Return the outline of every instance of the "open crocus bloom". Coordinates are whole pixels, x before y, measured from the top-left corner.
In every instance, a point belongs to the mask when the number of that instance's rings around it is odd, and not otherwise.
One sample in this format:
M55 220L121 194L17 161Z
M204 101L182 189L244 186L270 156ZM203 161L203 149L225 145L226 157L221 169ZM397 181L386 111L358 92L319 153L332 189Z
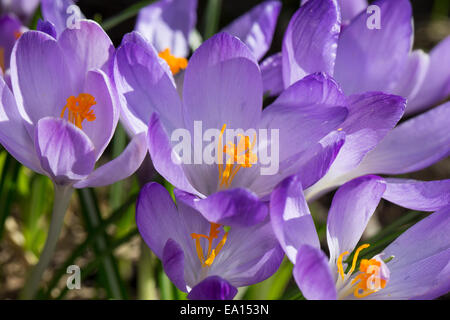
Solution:
M314 74L292 85L271 105L262 111L262 82L257 62L247 46L237 39L225 33L221 33L204 42L194 53L185 72L182 101L177 93L167 68L157 57L156 51L148 44L143 43L136 34L118 49L115 60L114 77L122 105L127 105L122 114L127 128L135 133L145 131L149 120L148 140L149 150L155 169L176 187L186 192L185 197L210 221L226 225L258 223L267 215L267 207L261 199L267 198L274 187L284 178L293 174L300 174L304 188L312 185L324 175L335 158L344 141L343 125L356 130L365 130L373 133L373 140L380 139L394 126L403 113L404 101L401 97L375 92L346 98L333 79L323 74ZM208 139L218 149L214 156L220 159L214 163L203 161L203 149L197 147L198 142L207 141L199 130L199 123L204 131L214 129L218 135ZM172 136L181 130L190 134L189 147L184 153L173 149L180 139ZM241 129L245 132L253 128L258 131L257 144L254 134L242 134L234 141L226 140L226 129ZM271 174L262 173L270 164L261 162L268 153L278 157L278 170ZM189 163L183 160L187 153L195 158ZM371 144L364 145L358 142L361 150L371 149ZM155 113L150 119L149 108L153 108ZM260 129L265 129L267 135L258 134ZM353 114L348 118L348 110Z
M406 112L418 111L431 106L449 94L450 67L445 67L450 47L449 39L444 40L428 55L420 51L410 52L412 43L411 8L408 0L373 2L381 9L382 29L369 29L366 23L369 16L365 11L356 16L348 26L341 27L338 2L330 0L310 0L301 7L292 18L284 37L282 52L269 58L261 64L265 89L277 93L296 81L313 72L321 71L333 75L349 99L356 102L368 89L398 94L407 98ZM346 134L346 142L326 175L306 192L307 200L313 199L330 190L356 177L368 174L402 174L422 169L449 155L450 149L450 132L446 129L450 112L450 103L445 103L429 111L406 121L391 131L380 134L384 129L353 126L349 129L344 123L343 130ZM359 1L348 1L354 4L355 12L361 10ZM381 116L381 108L371 110ZM356 119L349 115L347 125ZM368 120L370 126L377 122ZM313 32L316 28L321 32Z
M12 93L0 78L0 142L18 161L35 171L47 175L58 185L72 185L79 188L83 187L106 185L127 177L135 171L145 157L146 149L144 135L136 136L121 156L110 162L94 170L95 163L100 157L111 139L117 124L119 113L116 105L115 94L108 78L104 71L114 51L111 41L97 23L85 20L80 22L80 29L67 29L56 39L45 33L38 31L28 31L21 36L14 48L11 60Z
M309 299L353 299L357 298L380 299L432 299L444 294L450 290L450 274L449 270L450 248L450 200L449 196L450 180L426 182L427 186L417 184L397 186L393 181L387 183L377 176L364 176L351 181L342 186L335 194L328 216L327 227L327 241L330 254L329 262L321 250L318 237L298 180L294 178L288 178L273 192L271 200L271 219L275 234L290 260L295 264L293 272L296 281L304 296ZM358 267L358 259L370 245L366 244L357 245L368 222L382 197L409 207L417 207L415 196L419 196L422 207L427 210L439 210L427 217L405 232L379 254L360 260ZM351 252L355 252L352 259L348 259Z
M16 41L21 35L21 34L27 30L18 19L11 15L5 15L0 17L0 75L5 75L6 71L9 70L11 53L13 48Z
M157 183L148 183L141 191L137 202L136 215L137 226L145 242L162 261L164 269L171 281L181 290L189 293L188 298L193 299L232 299L237 292L236 287L250 285L264 280L272 275L278 269L284 255L272 231L269 220L248 228L233 227L227 232L217 224L208 222L199 212L187 205L176 195L178 209L166 189Z

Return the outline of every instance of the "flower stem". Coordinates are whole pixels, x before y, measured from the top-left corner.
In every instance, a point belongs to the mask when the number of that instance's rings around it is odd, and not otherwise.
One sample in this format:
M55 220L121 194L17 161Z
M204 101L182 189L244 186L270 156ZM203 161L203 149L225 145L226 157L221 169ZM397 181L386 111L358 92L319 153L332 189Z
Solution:
M33 299L38 289L40 281L45 270L49 264L53 255L63 224L66 211L68 207L73 190L72 186L62 186L54 184L54 199L52 216L47 238L42 252L39 259L38 263L34 266L21 294L21 299Z

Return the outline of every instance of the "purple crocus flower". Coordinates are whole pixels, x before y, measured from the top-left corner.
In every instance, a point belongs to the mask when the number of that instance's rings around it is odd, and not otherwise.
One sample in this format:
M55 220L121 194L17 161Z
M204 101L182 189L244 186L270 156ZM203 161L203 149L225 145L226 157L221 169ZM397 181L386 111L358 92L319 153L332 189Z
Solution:
M183 202L183 197L178 197L176 190L177 207L174 203L166 189L157 183L149 183L142 188L138 199L136 213L136 220L139 231L146 243L161 260L166 273L171 280L181 291L188 292L188 299L232 299L237 293L237 287L246 286L260 282L271 276L279 267L283 258L284 254L273 233L268 219L260 224L250 227L232 227L229 231L225 231L220 225L208 222L200 213Z
M187 65L187 58L189 54L189 37L195 26L197 18L196 12L197 8L197 0L159 0L140 10L137 19L135 29L139 33L152 44L157 51L160 57L166 61L174 75L185 69Z
M194 53L185 72L182 100L178 94L165 64L160 62L154 49L142 42L136 33L117 49L114 68L114 77L122 104L128 106L122 109L123 124L134 133L145 132L149 122L148 141L150 154L156 170L176 187L184 191L194 206L210 221L222 224L250 224L261 222L267 214L267 207L259 198L269 195L273 187L286 176L298 172L302 172L305 185L310 185L322 176L342 145L344 136L338 129L348 114L343 101L337 101L334 90L338 90L333 80L322 74L314 75L299 82L290 88L271 105L262 112L262 83L258 65L252 53L244 43L228 34L221 33L204 42ZM280 129L280 171L274 175L259 175L260 163L242 169L225 184L224 171L216 164L178 164L171 160L180 156L172 148L174 143L171 139L172 132L180 128L185 129L194 135L194 121L201 121L204 129L236 128L246 130L250 128ZM155 112L151 118L148 111L150 107ZM246 154L254 154L256 150Z
M21 34L27 30L17 18L12 15L4 15L0 17L0 75L5 75L9 69L12 50L16 41L21 35ZM7 81L9 82L9 76Z
M285 33L282 52L268 58L261 64L265 90L271 90L275 93L281 92L287 86L313 72L322 71L334 76L349 100L356 102L368 89L398 94L406 97L408 101L406 111L417 111L415 99L427 97L428 102L420 106L429 106L448 95L449 68L438 67L448 54L450 41L445 40L434 49L429 56L419 51L410 52L412 40L411 9L408 0L373 2L381 9L382 29L368 29L366 22L369 16L365 11L356 16L348 26L341 27L341 19L337 0L310 0L295 13ZM450 149L450 134L447 130L450 104L446 103L403 123L389 132L386 128L375 128L371 126L378 122L367 118L367 125L349 128L342 126L346 134L346 142L327 174L306 192L308 200L316 198L322 194L356 177L368 174L403 174L424 168L449 155ZM380 117L384 109L374 104L369 110ZM347 125L358 119L350 116L347 121Z
M80 29L65 29L57 39L43 32L37 31L27 31L17 41L12 53L10 68L11 72L12 92L2 79L0 79L0 142L7 151L25 166L39 173L49 176L55 185L55 196L53 217L47 241L39 263L34 270L25 291L26 297L31 298L37 287L41 275L50 259L58 237L73 188L81 188L107 185L125 178L134 173L143 160L146 154L145 134L136 135L122 154L115 159L95 169L95 165L111 139L117 124L119 116L116 100L116 94L105 71L114 52L114 48L109 38L96 22L85 20L80 22Z
M327 227L327 241L330 254L329 261L321 250L318 237L302 191L301 183L296 178L289 178L282 182L272 194L271 203L271 221L276 235L290 260L295 264L293 274L296 281L304 296L309 299L353 299L357 298L376 299L433 299L448 292L450 288L449 260L450 256L450 180L398 185L398 181L386 181L376 176L364 176L348 182L337 191L333 199L328 216ZM405 232L380 253L361 261L357 269L357 259L369 245L365 244L356 247L367 224L382 196L410 207L420 206L428 211L438 210ZM354 251L353 259L344 264L352 251ZM417 192L408 193L413 190Z

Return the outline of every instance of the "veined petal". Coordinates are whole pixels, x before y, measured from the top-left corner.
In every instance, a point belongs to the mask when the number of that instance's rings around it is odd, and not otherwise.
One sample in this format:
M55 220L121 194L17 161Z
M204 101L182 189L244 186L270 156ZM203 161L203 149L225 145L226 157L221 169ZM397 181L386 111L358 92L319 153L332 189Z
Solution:
M379 298L386 299L406 299L423 298L430 299L435 298L447 292L449 288L450 278L450 267L449 263L450 255L450 207L446 207L436 212L431 214L407 230L385 249L384 253L386 257L395 256L387 265L391 273L388 285L382 290L373 294L373 299Z
M173 152L172 143L166 130L161 122L157 113L154 113L151 117L148 127L149 127L147 137L148 149L155 169L168 181L177 188L193 194L200 195L200 194L191 184L187 178L180 160L176 152Z
M201 121L204 129L220 129L226 123L227 128L242 129L254 128L260 117L262 106L262 81L260 71L257 63L248 47L238 39L226 33L220 33L205 41L194 53L189 61L185 74L183 91L184 113L186 127L192 131L194 121Z
M82 129L89 137L96 149L96 155L98 160L108 145L116 129L119 118L119 112L115 97L115 92L108 76L102 71L97 69L90 71L85 75L84 92L91 94L95 98L96 104L92 106L96 119L93 121L84 121L82 124Z
M34 145L24 125L23 120L18 112L16 103L12 94L2 77L0 77L0 144L15 158L24 165L39 173L43 173L42 169L34 149Z
M401 0L393 1L379 0L371 4L378 6L381 23L380 28L368 28L368 19L375 18L377 13L368 14L364 12L359 15L347 26L343 30L339 38L334 75L347 95L369 91L389 91L402 76L401 71L408 58L412 41L412 10L409 0Z
M448 130L448 120L450 116L450 101L442 105L402 123L387 134L385 138L379 143L375 149L368 153L359 166L353 174L358 175L371 173L382 174L400 174L419 170L428 166L436 162L450 154L450 130Z
M34 130L33 125L37 123L41 118L48 116L59 117L68 97L74 94L74 87L71 79L70 72L62 51L54 38L42 32L36 31L27 31L17 41L12 54L11 61L11 79L13 92L17 102L19 112L26 122L32 126L26 125L30 135L34 136Z
M374 176L364 176L353 180L343 185L336 193L334 197L328 214L327 227L327 241L330 252L330 263L334 266L338 256L345 251L352 252L362 235L368 222L375 210L386 188L385 182L380 177Z
M198 284L190 291L188 295L188 299L193 300L232 300L237 293L237 289L231 285L228 281L218 276L210 276Z
M450 63L448 58L450 54L450 36L448 36L437 45L430 53L430 59L428 68L422 85L416 95L408 104L408 113L414 113L428 108L444 99L450 95Z
M284 86L287 87L310 73L319 72L325 72L332 75L334 67L341 20L338 5L336 0L314 0L302 5L292 18L285 33L282 47L283 73Z
M71 123L59 118L46 117L41 119L35 127L35 147L42 167L56 184L68 184L86 177L91 173L94 168L96 159L95 154L95 147L86 134L81 130Z
M140 10L137 19L135 30L139 32L147 38L156 48L160 52L168 48L176 57L187 57L189 52L189 47L188 43L189 35L196 23L197 0L162 0L154 3Z
M154 48L141 37L138 33L135 32L126 36L127 40L117 49L114 66L114 77L121 104L122 117L124 124L129 132L133 134L146 131L152 112L158 111L161 120L170 134L172 130L183 126L182 106L181 101L174 86L173 79L165 63L158 56Z
M75 19L84 19L84 15L82 14L80 9L76 6L72 0L41 0L41 9L44 19L53 23L58 34L60 34L67 28L76 28L76 23Z
M102 69L105 73L109 74L108 66L114 54L114 47L109 37L97 22L90 20L81 20L78 28L66 28L62 33L58 39L58 43L62 50L70 70L70 74L74 80L76 90L82 90L86 74L89 70L96 69Z
M420 50L415 50L410 54L402 72L401 73L402 75L391 92L400 96L406 97L408 102L406 113L410 113L409 108L409 103L414 100L420 88L423 84L429 65L430 60L429 55Z
M355 17L361 12L367 8L368 4L367 0L337 0L340 10L341 14L343 23L345 24L349 21L353 19ZM301 5L303 5L309 0L303 0Z
M184 270L185 266L184 261L184 253L181 247L175 240L169 239L166 243L163 250L162 263L164 270L168 276L171 281L182 291L187 292L186 283L184 277Z
M143 161L147 153L146 133L141 133L134 136L124 151L116 158L93 171L87 178L75 184L74 187L79 188L103 186L111 184L126 178L133 174L139 167Z
M57 39L58 35L54 25L52 22L39 19L37 23L36 30L39 31L43 32L51 36L56 39Z
M231 227L225 244L220 254L215 259L213 264L210 268L210 274L218 274L228 281L232 286L239 287L246 286L258 283L272 276L278 269L284 257L284 253L273 232L268 218L264 222L250 227Z
M236 188L216 192L203 199L197 197L189 193L179 190L177 192L177 198L199 211L208 221L231 226L251 226L262 222L268 214L268 206L264 203L252 192L246 189L240 188Z
M421 181L404 179L388 178L386 180L386 190L383 195L383 198L398 205L409 209L423 211L436 211L446 206L450 205L450 179L435 181Z
M299 247L293 271L294 278L304 297L310 300L337 300L337 294L334 281L331 270L328 266L327 256L318 248L305 244Z
M277 20L281 7L281 3L278 1L266 1L251 9L251 10L238 18L222 30L241 39L251 50L255 56L258 61L264 56L270 47L275 29Z
M281 52L268 57L260 64L263 86L264 94L267 94L271 96L275 96L282 92L284 88L282 69L282 56Z
M291 176L282 181L274 190L271 195L270 206L270 216L273 229L276 236L287 256L293 264L296 261L297 251L304 243L320 249L320 245L314 223L303 195L303 189L300 181L295 176Z

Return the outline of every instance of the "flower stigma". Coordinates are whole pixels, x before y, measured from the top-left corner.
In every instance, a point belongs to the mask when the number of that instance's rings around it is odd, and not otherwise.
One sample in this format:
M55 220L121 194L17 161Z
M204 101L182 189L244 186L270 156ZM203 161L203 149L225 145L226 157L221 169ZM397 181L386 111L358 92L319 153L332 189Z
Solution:
M226 188L230 186L235 176L242 167L249 168L258 161L257 155L252 152L256 142L256 132L252 143L250 145L250 138L241 134L238 134L239 140L237 146L230 141L222 148L222 138L227 124L224 124L219 135L218 148L218 158L219 180L219 189ZM224 167L223 161L223 152L229 156ZM235 164L239 164L236 167Z
M338 272L340 277L337 281L337 286L339 294L339 298L344 298L352 293L357 298L363 298L384 288L387 284L387 280L381 278L381 262L376 259L363 259L360 261L359 272L349 283L347 283L350 277L355 270L359 253L370 246L369 244L364 244L356 249L350 270L345 275L342 262L344 256L350 253L346 251L340 254L337 260L337 264Z
M164 50L160 52L159 52L158 56L167 62L173 75L175 75L181 70L186 68L188 63L187 59L182 57L177 57L171 54L170 49L168 48Z
M61 113L60 117L64 119L65 112L68 108L68 121L72 123L78 127L78 128L82 129L82 123L84 120L91 121L95 121L96 117L93 110L91 110L91 107L96 104L95 98L91 95L87 93L82 93L77 96L71 96L67 99L67 103L64 107Z
M220 232L219 228L222 226L220 224L212 223L211 221L210 226L209 236L203 234L191 233L191 237L195 240L196 244L196 249L198 257L203 267L210 267L221 250L226 242L228 234L227 230L221 240L214 249L212 248L213 240L218 238ZM204 257L203 250L200 240L202 238L208 239L208 250L206 258Z

